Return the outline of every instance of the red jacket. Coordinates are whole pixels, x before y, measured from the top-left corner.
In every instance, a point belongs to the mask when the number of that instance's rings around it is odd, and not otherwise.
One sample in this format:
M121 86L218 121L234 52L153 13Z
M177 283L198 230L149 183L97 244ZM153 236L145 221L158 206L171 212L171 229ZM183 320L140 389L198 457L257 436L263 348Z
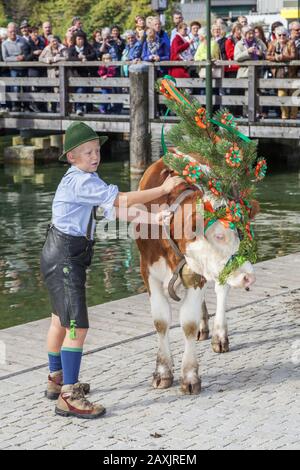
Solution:
M179 34L177 34L172 42L171 47L170 61L180 61L182 60L180 56L180 54L189 48L190 46L189 42L185 41ZM187 68L185 67L172 67L169 71L170 75L176 78L190 78L190 76Z
M98 75L101 77L105 76L110 77L115 77L117 71L115 66L100 66L98 70Z
M225 44L225 48L227 60L234 60L234 54L235 44L232 38L232 36L231 36L226 40ZM226 66L225 68L225 72L237 72L240 66L234 65L231 66Z

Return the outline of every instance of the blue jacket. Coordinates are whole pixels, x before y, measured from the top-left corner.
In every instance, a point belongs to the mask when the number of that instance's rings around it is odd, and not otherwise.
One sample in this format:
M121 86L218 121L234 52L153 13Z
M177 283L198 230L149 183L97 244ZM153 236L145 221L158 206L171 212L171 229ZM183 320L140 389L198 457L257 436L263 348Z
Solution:
M159 56L161 61L166 61L170 60L170 44L169 39L166 33L163 33L165 34L158 38L159 40L159 46L157 51L157 55ZM143 45L142 58L143 61L151 61L151 53L149 50L148 44L147 40L145 40Z
M140 42L138 41L137 40L131 48L128 44L125 48L122 55L122 60L129 60L131 61L136 59L140 59L142 54L142 46Z
M126 46L122 54L122 61L132 61L136 59L140 59L142 55L142 44L138 41L137 40L131 48L129 44ZM122 68L122 75L126 77L130 76L129 75L129 66L125 64Z

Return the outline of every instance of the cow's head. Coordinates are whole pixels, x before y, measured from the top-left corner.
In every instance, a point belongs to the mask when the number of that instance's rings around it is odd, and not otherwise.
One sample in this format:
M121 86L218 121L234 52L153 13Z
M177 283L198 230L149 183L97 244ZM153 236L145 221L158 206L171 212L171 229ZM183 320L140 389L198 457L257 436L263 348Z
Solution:
M237 229L227 228L218 219L205 230L203 223L203 215L199 214L196 202L197 198L196 194L183 204L192 204L191 214L184 217L184 224L188 223L188 217L192 218L192 231L196 233L191 237L186 237L178 241L179 246L186 256L186 260L190 268L195 272L204 276L209 281L218 281L220 275L223 270L228 264L232 258L239 251L240 239ZM227 279L227 284L233 287L238 287L248 289L255 281L255 277L253 267L251 263L248 261L243 263L240 267L231 273ZM251 217L255 216L254 212L258 209L256 205Z

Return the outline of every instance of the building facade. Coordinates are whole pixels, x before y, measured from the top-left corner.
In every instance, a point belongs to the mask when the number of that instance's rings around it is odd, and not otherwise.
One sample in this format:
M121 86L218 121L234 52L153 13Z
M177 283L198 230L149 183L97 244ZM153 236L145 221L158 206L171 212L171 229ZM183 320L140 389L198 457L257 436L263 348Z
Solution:
M278 15L290 21L300 18L300 0L232 0L228 1L224 0L211 0L212 13L218 16L226 18L235 18L240 15L248 15L252 13L256 13L259 15ZM190 21L196 18L204 18L205 12L205 0L181 0L181 9L187 21Z
M222 0L211 0L212 13L219 17L230 18L235 18L240 15L245 15L256 11L257 7L257 0L230 0L229 2ZM203 18L205 15L205 0L181 0L181 8L185 18L188 22L196 18Z

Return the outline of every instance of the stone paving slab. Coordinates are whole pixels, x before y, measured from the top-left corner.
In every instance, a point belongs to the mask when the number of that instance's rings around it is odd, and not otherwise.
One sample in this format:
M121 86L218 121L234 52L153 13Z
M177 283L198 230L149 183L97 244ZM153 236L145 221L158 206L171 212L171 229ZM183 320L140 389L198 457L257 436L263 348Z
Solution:
M175 382L173 387L165 391L151 389L151 376L154 369L157 343L155 335L150 335L143 338L134 337L125 342L85 356L83 361L82 378L92 384L91 400L105 404L108 413L98 421L88 421L57 417L54 413L54 404L43 398L47 369L43 368L0 381L0 449L102 449L111 450L137 449L166 450L181 449L300 449L300 288L298 283L298 289L231 310L228 314L231 353L218 355L212 352L209 341L197 344L203 387L202 393L197 396L182 396L179 387L179 377L183 348L183 339L180 327L171 329L171 343L175 365ZM160 437L153 437L157 433Z
M139 335L144 335L154 330L149 307L149 303L147 293L134 296L89 308L89 312L91 328L85 347L85 351L90 351L100 348L106 348L121 341L127 341ZM25 369L40 366L46 362L45 340L49 324L49 318L41 320L0 331L0 347L4 342L6 349L7 362L3 366L0 361L0 378L15 373L21 372ZM260 263L255 268L258 280L249 293L239 289L231 291L228 305L229 309L241 306L292 290L300 286L300 253L291 255ZM212 286L208 286L207 301L209 313L213 314L215 310L215 297ZM173 323L178 322L178 309L179 305L173 302Z

